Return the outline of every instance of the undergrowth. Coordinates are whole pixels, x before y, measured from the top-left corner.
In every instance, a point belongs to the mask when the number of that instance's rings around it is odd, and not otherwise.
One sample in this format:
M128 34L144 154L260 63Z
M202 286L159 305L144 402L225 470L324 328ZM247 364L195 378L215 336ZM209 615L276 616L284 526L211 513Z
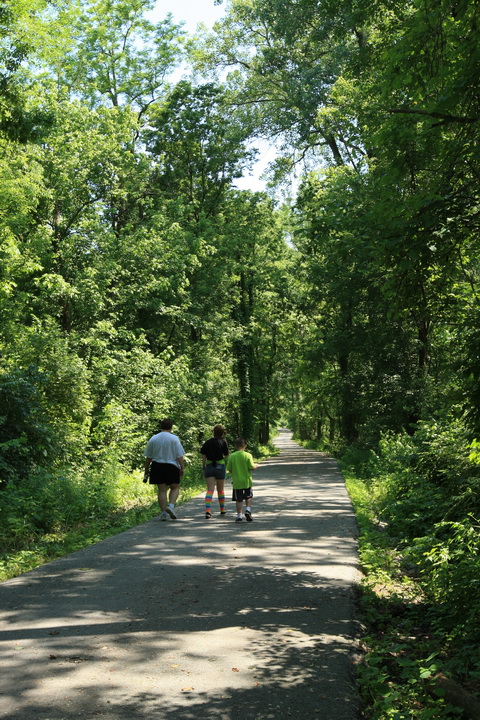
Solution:
M114 465L100 473L92 470L81 473L50 475L45 473L30 476L29 482L17 485L11 481L2 491L0 514L0 581L14 577L54 559L89 546L107 537L122 532L159 514L155 487L142 482L143 473L132 473ZM204 490L204 482L198 462L188 467L181 485L181 493L177 504L181 504Z
M375 720L443 720L470 716L462 714L469 705L478 702L480 691L480 661L478 657L480 618L480 540L478 483L480 466L460 425L431 423L420 426L416 436L391 435L384 438L377 453L350 448L340 461L359 524L359 554L363 577L359 602L364 631L362 640L363 658L358 667L358 679L365 706L365 717Z

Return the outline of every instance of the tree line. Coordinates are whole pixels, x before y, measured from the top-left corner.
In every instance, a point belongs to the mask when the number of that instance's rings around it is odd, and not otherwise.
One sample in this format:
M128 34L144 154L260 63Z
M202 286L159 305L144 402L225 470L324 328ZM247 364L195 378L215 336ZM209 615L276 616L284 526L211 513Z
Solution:
M165 412L174 412L188 441L218 416L252 442L269 442L271 424L286 414L299 437L373 447L385 430L414 432L418 422L439 414L463 417L473 440L479 434L478 287L478 94L477 3L383 2L373 6L360 2L320 3L235 0L212 32L191 39L169 17L159 22L148 21L151 0L55 3L33 0L6 4L1 17L2 269L2 450L6 479L31 463L36 466L89 452L133 462L141 438ZM295 171L300 182L296 196L280 204L268 195L237 190L234 182L253 162L252 137L274 138L279 150L270 181L278 186ZM188 63L197 72L174 83L171 74L180 63Z
M162 417L172 415L192 466L202 437L218 421L227 426L231 438L241 433L255 450L268 444L278 423L288 423L297 438L341 455L365 480L376 511L418 570L425 599L446 609L433 619L460 676L477 672L470 648L479 612L478 602L465 602L478 569L480 386L479 221L480 17L478 0L229 0L223 20L191 37L170 16L152 21L153 0L10 0L0 8L0 458L3 538L56 533L60 518L71 523L97 511L99 493L110 507L116 507L120 468L127 473L141 467L144 445ZM252 167L258 137L278 148L265 194L239 190L234 183Z

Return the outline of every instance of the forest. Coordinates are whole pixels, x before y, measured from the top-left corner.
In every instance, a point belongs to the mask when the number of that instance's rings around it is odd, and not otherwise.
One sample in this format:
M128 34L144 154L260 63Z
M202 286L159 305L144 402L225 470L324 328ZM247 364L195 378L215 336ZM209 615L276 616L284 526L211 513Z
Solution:
M227 0L223 19L190 35L169 16L152 21L153 0L8 0L0 5L0 578L10 577L57 553L74 550L86 523L113 516L138 521L153 499L141 482L144 445L163 417L171 416L186 450L189 481L198 482L198 447L216 421L227 426L229 440L241 433L258 457L270 453L276 428L286 424L301 443L333 454L341 463L360 525L360 560L366 577L359 601L365 629L359 679L367 718L477 718L480 687L480 330L480 1L468 0ZM235 182L251 170L263 142L276 147L265 193L240 190Z

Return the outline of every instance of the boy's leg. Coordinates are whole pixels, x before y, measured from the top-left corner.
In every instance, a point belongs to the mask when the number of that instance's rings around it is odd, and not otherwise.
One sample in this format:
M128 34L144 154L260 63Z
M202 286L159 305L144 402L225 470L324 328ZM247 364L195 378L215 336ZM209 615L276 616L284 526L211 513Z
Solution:
M242 509L243 507L243 491L238 489L233 491L233 499L235 499L236 505L236 509L237 513L236 522L241 522L243 519Z
M245 515L247 521L251 521L253 520L252 515L252 496L248 497L250 498L246 498L245 503L246 504Z

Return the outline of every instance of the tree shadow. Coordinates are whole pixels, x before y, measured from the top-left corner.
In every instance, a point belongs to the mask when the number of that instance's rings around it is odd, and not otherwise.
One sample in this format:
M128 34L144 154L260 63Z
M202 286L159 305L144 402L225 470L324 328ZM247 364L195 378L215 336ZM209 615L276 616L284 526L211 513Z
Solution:
M337 475L331 473L322 457L320 465L302 473L301 492L287 497L276 488L294 486L291 468L264 467L255 494L255 522L235 524L232 516L204 521L202 495L182 508L179 522L152 521L0 585L3 612L0 635L4 659L1 696L3 720L65 720L73 718L115 720L153 718L184 720L215 718L223 720L306 719L355 720L358 706L352 671L355 633L354 602L357 574L355 548L356 524Z

